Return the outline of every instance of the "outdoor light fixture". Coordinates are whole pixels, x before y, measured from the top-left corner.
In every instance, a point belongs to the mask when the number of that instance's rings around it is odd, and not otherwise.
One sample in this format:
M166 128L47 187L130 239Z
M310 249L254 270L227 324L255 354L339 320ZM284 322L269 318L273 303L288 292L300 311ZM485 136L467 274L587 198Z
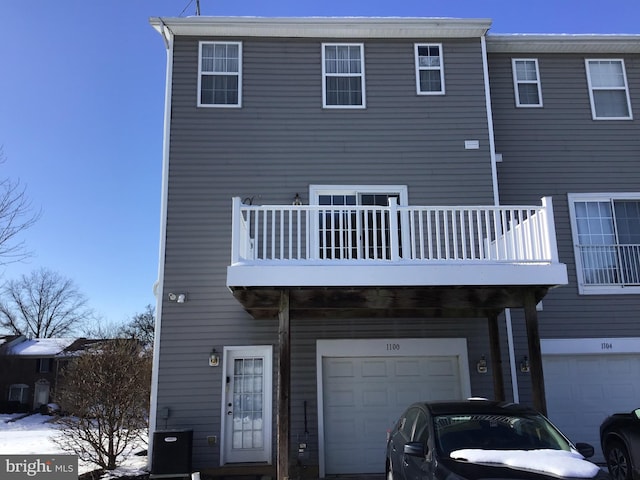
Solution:
M215 367L219 366L219 362L220 358L216 351L215 347L211 353L209 357L209 366L214 367Z
M186 299L187 298L186 293L169 293L168 296L169 301L175 302L178 303L185 303Z
M520 363L520 371L523 373L529 373L530 371L530 367L529 360L527 356L524 356L523 360Z
M292 205L297 206L301 206L302 204L302 200L298 193L296 193L294 199L292 203Z
M482 374L486 374L488 370L487 366L487 362L485 357L486 356L482 355L480 360L477 363L477 372Z

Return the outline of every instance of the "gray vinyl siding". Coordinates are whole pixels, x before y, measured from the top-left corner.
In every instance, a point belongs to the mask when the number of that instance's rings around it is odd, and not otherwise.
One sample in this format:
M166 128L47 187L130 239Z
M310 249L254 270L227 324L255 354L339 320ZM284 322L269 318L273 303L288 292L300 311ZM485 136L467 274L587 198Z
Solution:
M225 285L231 251L231 197L252 198L255 204L290 204L297 192L307 204L309 184L408 184L410 205L493 204L492 182L480 41L443 40L446 92L445 96L420 96L416 95L413 41L374 40L364 42L367 109L322 109L321 39L229 39L243 41L243 108L197 108L198 38L177 38L174 47L165 270L158 378L158 409L171 408L169 420L157 419L157 428L194 428L194 468L218 465L220 445L207 446L206 436L221 434L220 412L223 376L222 367L208 367L207 360L213 347L221 354L225 345L274 345L274 370L277 363L277 321L254 320L242 309ZM475 362L489 351L486 320L398 320L308 321L292 318L292 391L291 396L292 450L298 434L304 434L303 402L307 400L311 450L310 464L317 464L317 403L315 341L321 338L467 337L471 372L475 371ZM492 390L491 377L471 374L473 394L489 396ZM168 292L188 293L186 304L166 302ZM479 150L464 150L464 140L480 140Z
M640 309L640 295L579 295L567 197L567 193L608 192L640 192L640 55L515 54L514 58L538 58L544 108L516 108L511 69L511 55L489 53L492 105L495 129L496 151L503 154L503 162L498 164L498 178L501 204L535 202L542 196L552 196L560 261L568 266L569 284L551 291L543 301L543 311L539 312L540 338L638 337L637 313ZM607 58L624 58L634 120L615 121L592 120L584 58ZM519 360L526 353L526 334L520 312L514 312L514 333L516 337L516 355ZM527 400L529 382L519 382Z

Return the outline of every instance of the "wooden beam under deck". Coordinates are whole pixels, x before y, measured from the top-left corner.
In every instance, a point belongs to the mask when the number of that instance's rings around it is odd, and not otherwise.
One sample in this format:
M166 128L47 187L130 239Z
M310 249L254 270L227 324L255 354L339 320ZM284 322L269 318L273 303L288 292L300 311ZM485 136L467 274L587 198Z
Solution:
M549 287L545 286L522 287L520 286L472 287L458 286L460 287L334 287L294 287L288 288L290 297L290 315L298 319L346 318L423 318L427 317L470 318L487 318L508 308L523 308L525 304L524 299L524 292L531 292L536 302L543 298ZM255 319L277 319L279 314L280 296L281 288L268 288L262 287L240 288L231 288L235 297Z

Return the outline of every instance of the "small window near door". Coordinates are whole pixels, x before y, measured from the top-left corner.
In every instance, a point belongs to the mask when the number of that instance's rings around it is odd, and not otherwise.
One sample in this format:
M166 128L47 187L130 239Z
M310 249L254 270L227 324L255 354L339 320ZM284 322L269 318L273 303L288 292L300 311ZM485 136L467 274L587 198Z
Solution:
M27 403L28 395L28 391L29 387L25 384L14 384L10 386L8 400L11 401L16 401L22 403Z

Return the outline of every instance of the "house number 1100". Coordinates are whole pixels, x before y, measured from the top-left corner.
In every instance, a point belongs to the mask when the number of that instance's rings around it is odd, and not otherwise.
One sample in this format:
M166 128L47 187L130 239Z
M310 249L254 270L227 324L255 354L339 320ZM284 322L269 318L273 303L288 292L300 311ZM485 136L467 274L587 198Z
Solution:
M387 351L396 351L400 350L400 345L396 343L388 343L387 346Z

